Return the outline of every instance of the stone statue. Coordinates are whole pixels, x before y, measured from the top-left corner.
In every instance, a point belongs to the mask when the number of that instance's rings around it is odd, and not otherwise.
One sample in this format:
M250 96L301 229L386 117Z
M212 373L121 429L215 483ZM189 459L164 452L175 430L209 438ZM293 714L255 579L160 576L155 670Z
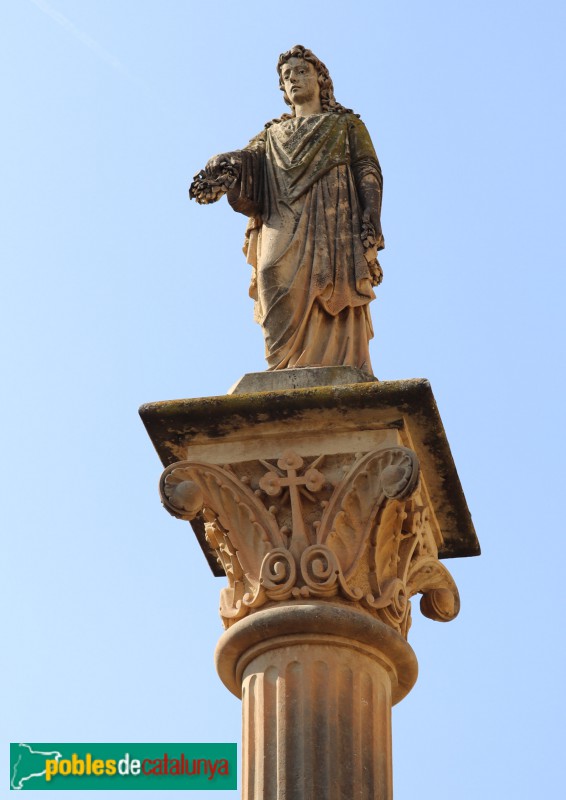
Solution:
M376 252L384 247L380 221L383 176L368 131L358 116L335 101L332 81L325 65L309 50L299 45L280 55L277 66L281 91L292 112L272 121L244 149L214 156L192 182L189 195L200 203L211 203L226 194L232 209L249 216L244 251L253 270L250 295L255 301L255 317L263 329L269 370L295 367L345 365L360 368L372 374L368 344L373 332L368 305L375 296L372 287L380 283L382 276Z

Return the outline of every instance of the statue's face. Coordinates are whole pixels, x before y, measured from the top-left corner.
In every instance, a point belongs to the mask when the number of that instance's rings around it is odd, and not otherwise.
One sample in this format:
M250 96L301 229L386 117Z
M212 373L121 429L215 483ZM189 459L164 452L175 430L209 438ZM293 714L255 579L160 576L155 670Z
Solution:
M292 57L282 65L281 74L285 92L293 105L302 104L313 101L320 100L320 87L318 81L318 75L314 66L310 63L301 58L296 57Z

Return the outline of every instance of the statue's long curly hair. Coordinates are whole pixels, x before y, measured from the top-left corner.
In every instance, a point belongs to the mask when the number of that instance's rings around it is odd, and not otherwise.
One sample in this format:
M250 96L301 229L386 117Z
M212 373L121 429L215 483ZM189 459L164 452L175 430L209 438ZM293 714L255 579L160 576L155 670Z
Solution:
M282 75L283 65L293 57L302 59L312 64L317 72L320 89L320 99L323 112L330 112L343 114L348 113L355 113L350 109L346 108L337 102L334 95L333 83L326 65L310 50L302 45L296 45L279 56L277 64L277 70L279 77L279 87L284 94L284 102L293 109L291 114L286 114L267 123L266 127L295 116L295 111L293 103L285 91Z

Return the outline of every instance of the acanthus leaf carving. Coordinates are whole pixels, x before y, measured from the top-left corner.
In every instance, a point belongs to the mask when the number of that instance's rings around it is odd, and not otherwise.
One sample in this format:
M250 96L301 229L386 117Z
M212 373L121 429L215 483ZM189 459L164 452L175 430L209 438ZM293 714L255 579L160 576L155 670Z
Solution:
M213 521L224 533L226 540L231 543L231 548L238 553L238 557L244 571L254 574L258 553L263 557L271 548L283 545L282 537L273 517L250 488L228 470L216 465L185 461L172 465L165 470L160 480L160 491L163 504L174 515L186 519L190 519L185 510L174 505L178 495L169 487L188 482L196 484L202 497L202 506L192 517L206 509L207 529Z
M322 517L317 539L322 543L327 542L330 547L337 552L345 577L350 576L365 546L385 499L402 499L412 494L418 482L419 467L416 455L409 448L395 447L373 451L357 459L337 487Z
M361 454L348 453L307 459L288 449L276 461L264 460L241 462L222 466L194 461L179 462L165 469L160 483L162 502L174 516L189 519L200 513L205 521L206 538L228 578L229 586L221 592L221 615L226 626L267 603L290 602L306 598L331 599L354 602L406 636L410 623L410 597L419 591L424 594L421 605L424 615L441 620L453 619L459 608L457 589L447 570L438 562L436 544L428 518L428 510L419 487L419 465L415 454L408 447L387 447Z

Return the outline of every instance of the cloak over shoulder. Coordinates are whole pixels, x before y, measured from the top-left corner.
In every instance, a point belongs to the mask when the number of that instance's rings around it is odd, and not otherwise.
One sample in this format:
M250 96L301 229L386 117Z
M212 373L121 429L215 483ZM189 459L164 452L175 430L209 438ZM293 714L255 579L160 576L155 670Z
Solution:
M270 125L243 150L239 185L228 194L231 206L251 217L246 238L245 252L254 269L251 293L256 302L256 319L263 326L269 368L347 364L371 371L368 343L373 334L368 305L375 296L371 287L371 276L361 237L363 212L358 193L358 183L371 173L381 183L381 173L375 152L365 126L355 115L347 113L323 113L303 118L292 118Z

